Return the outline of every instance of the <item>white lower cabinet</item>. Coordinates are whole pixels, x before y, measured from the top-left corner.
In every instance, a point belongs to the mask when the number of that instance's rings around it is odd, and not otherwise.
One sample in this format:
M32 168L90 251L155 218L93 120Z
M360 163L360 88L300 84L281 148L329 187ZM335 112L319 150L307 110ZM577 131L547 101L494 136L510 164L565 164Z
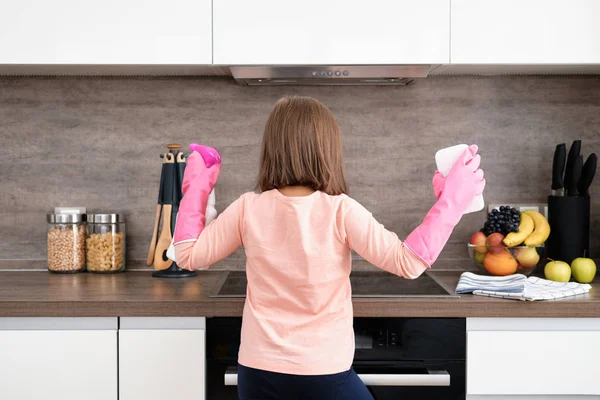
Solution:
M117 318L0 318L0 399L15 400L48 399L73 400L118 400L117 381Z
M119 338L119 400L126 400L204 400L206 395L205 382L206 369L205 354L205 318L180 318L174 317L156 318L150 317L128 318L122 317L120 321Z
M476 318L467 320L467 398L471 400L480 399L547 399L560 400L567 399L600 398L600 319L565 319L543 318L524 319L502 318Z

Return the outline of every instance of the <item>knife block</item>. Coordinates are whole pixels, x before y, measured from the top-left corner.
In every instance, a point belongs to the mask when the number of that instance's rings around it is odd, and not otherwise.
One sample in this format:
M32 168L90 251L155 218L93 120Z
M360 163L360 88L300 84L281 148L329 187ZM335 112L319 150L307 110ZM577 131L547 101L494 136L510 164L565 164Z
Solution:
M548 258L558 261L563 261L570 264L575 258L582 257L586 257L591 258L590 249L590 196L548 196L548 220L551 230L550 235L546 244L546 251Z

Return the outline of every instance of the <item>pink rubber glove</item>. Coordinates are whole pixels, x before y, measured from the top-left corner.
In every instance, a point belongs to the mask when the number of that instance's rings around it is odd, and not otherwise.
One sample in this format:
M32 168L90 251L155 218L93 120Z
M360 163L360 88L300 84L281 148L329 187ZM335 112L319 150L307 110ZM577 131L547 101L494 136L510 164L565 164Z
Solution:
M449 238L454 228L460 220L475 196L483 193L485 182L483 171L479 167L481 159L477 154L478 148L475 144L468 148L454 165L446 177L440 197L424 218L423 222L406 238L405 244L429 266L435 262Z
M439 199L443 190L445 181L445 178L441 172L436 170L433 177L432 182L435 198Z
M196 144L190 145L191 153L188 157L182 184L182 189L183 197L180 203L177 218L173 241L176 244L183 242L196 240L204 228L206 221L206 211L209 196L217 181L220 172L221 158L218 152L214 149L209 147Z

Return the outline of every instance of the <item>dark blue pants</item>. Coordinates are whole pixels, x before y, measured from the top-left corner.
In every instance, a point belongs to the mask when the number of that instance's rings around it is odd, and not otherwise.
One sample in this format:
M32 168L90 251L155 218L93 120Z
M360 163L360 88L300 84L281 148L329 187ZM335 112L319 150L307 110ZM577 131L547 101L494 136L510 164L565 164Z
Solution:
M364 384L352 369L345 372L328 375L308 375L310 376L283 374L255 369L239 365L238 372L238 394L240 400L374 400Z

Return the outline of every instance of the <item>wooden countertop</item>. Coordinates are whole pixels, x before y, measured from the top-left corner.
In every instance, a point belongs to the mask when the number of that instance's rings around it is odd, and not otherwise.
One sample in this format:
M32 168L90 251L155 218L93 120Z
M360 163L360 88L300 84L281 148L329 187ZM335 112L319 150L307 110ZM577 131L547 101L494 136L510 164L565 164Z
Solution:
M151 316L241 316L244 302L242 298L209 298L223 271L200 271L197 277L182 279L159 279L151 277L151 272L129 272L113 275L78 274L60 275L37 271L25 272L0 272L0 317L56 317ZM570 298L551 301L527 302L489 298L462 294L459 298L361 298L353 300L355 316L360 317L585 317L600 318L600 280L596 279L590 293ZM449 287L454 289L461 271L433 270L433 274Z

